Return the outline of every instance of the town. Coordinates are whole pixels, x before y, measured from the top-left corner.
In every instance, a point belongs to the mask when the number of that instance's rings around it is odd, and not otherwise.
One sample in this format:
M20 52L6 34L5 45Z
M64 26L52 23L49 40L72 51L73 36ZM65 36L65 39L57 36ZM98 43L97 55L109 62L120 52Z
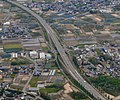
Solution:
M1 0L0 3L0 100L53 100L116 100L120 100L120 39L120 1L118 0L5 0L7 1ZM42 23L23 8L18 5L12 4L15 2L28 9L38 15L42 17L50 26L55 32L55 37L59 40L56 42L60 42L60 46L59 49L53 41L57 39L52 38ZM77 74L84 78L84 80L80 81L76 79ZM64 57L69 56L67 57L71 63L70 64L64 62ZM71 64L74 66L75 70L76 71L72 70ZM94 92L92 92L97 90L98 94ZM64 54L62 59L61 55ZM90 85L91 87L86 87ZM49 27L45 26L49 29ZM88 89L92 87L92 89Z

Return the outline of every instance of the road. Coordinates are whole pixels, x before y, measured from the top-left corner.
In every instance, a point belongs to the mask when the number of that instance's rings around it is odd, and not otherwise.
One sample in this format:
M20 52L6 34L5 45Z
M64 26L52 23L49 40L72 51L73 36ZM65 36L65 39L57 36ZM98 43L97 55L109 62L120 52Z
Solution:
M6 1L8 2L15 5L24 10L36 18L39 22L40 23L41 23L47 32L47 33L50 37L54 44L61 57L63 61L66 66L66 69L76 81L77 81L91 94L98 100L100 99L102 100L106 100L100 93L93 88L90 84L85 81L81 75L80 75L72 64L64 50L56 36L56 34L54 30L47 24L45 20L44 20L37 14L28 8L20 4L19 4L16 2L9 0Z
M32 78L35 72L37 71L38 67L37 63L33 60L30 58L29 57L27 54L26 58L32 62L34 63L35 67L35 68L31 74L29 78L22 91L25 93L30 81L31 81Z
M26 90L29 84L29 83L31 80L34 74L38 69L38 65L37 65L36 61L35 61L30 58L29 57L28 53L26 53L26 58L32 62L34 63L35 67L35 68L31 74L29 78L22 91L25 93L26 93ZM45 100L39 96L35 96L34 100L38 99L39 100Z

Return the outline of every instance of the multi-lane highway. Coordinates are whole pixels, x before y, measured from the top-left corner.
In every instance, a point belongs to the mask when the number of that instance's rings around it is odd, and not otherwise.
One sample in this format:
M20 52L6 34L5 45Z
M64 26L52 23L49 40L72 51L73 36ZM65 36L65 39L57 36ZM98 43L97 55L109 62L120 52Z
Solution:
M97 90L93 88L90 84L86 82L83 78L77 71L72 64L64 50L56 36L56 34L54 30L47 24L45 20L44 20L37 14L28 8L20 4L19 4L16 2L9 0L6 1L17 6L24 10L36 18L39 22L40 23L41 23L47 32L47 33L50 37L54 44L61 57L63 61L66 66L66 69L76 81L77 81L91 94L98 100L100 99L103 100L107 100L97 91L95 91Z

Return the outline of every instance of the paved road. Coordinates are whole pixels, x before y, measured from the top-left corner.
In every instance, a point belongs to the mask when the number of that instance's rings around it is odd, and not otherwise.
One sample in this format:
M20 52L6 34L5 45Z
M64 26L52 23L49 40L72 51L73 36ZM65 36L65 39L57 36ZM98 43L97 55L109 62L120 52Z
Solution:
M22 91L25 92L26 92L27 86L28 88L29 83L31 80L35 72L37 71L38 67L37 63L33 60L31 58L30 59L28 55L25 57L35 64L35 68L31 74L29 78Z
M8 2L17 6L24 10L36 18L39 22L40 23L41 23L46 30L48 34L52 40L54 44L62 59L66 66L67 71L71 74L76 81L77 81L90 93L98 100L100 99L103 100L107 100L100 94L99 93L99 92L94 89L90 84L86 82L83 78L77 71L72 64L64 50L57 38L56 35L56 34L52 28L47 24L45 20L44 20L37 14L28 8L21 5L13 1L9 0L7 0Z

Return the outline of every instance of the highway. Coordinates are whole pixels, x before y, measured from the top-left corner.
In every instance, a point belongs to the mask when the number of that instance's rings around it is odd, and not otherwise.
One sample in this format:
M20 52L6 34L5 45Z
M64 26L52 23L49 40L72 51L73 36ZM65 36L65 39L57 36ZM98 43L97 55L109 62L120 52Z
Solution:
M63 61L66 66L65 69L66 67L66 69L76 81L77 81L91 94L98 100L106 100L101 94L88 83L84 80L82 76L80 75L72 64L64 50L56 36L56 34L54 30L47 24L45 20L44 20L37 14L28 8L20 4L19 4L16 2L9 0L7 0L7 2L15 5L24 10L36 18L39 22L40 23L41 23L47 32L47 33L50 37L54 44L61 57Z

